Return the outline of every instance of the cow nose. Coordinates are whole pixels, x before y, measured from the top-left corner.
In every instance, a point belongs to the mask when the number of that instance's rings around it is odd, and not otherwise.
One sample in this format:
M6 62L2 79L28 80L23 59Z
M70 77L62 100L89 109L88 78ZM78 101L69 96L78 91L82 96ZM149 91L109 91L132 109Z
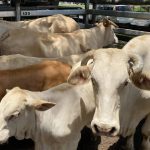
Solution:
M95 124L93 125L95 132L95 133L100 134L107 135L108 136L112 136L117 130L117 128L115 127L108 127L104 125L100 126L99 126Z

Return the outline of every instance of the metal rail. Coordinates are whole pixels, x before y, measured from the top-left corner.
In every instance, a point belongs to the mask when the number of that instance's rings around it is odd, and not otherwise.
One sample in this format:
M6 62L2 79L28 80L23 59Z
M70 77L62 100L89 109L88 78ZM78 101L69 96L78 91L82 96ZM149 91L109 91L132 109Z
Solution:
M85 10L21 10L21 17L34 16L47 16L57 14L72 15L84 15L86 14ZM0 11L0 17L15 17L16 15L16 11Z
M115 33L118 34L128 35L133 36L137 36L146 34L150 34L150 32L141 31L137 30L126 29L122 28L117 28L119 29L115 29Z
M150 5L150 1L145 1L147 2L142 1L144 2L140 1L142 2L135 0L121 0L117 2L112 1L108 0L90 0L90 3L105 4L112 4L117 5L121 4L130 5ZM85 3L85 0L62 0L60 1L69 2L76 2Z
M121 17L125 17L130 18L128 17L132 18L145 19L150 19L150 13L146 12L138 12L124 11L119 11L105 10L95 10L91 9L93 10L87 10L86 13L90 14L101 15L110 16Z

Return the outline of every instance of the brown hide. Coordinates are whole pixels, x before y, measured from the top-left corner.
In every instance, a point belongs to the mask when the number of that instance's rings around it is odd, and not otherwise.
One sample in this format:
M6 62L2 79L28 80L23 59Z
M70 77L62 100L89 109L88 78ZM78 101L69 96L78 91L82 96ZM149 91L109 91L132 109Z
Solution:
M72 68L68 65L61 62L55 61L44 61L38 64L29 66L22 68L11 70L0 70L0 100L5 95L6 91L6 89L10 89L16 86L19 86L20 88L27 89L33 91L42 91L47 89L53 86L55 86L62 83L66 81L71 69Z

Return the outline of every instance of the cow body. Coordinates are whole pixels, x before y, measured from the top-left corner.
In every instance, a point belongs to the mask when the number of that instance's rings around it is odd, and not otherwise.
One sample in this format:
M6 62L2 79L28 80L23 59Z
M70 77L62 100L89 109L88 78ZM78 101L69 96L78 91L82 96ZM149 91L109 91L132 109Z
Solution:
M69 33L74 31L80 29L80 27L78 23L73 19L69 17L65 16L61 14L57 14L57 15L50 16L48 17L44 17L32 20L26 21L20 21L19 23L22 28L25 28L30 29L34 31L50 33Z
M15 69L25 67L30 65L37 64L45 60L54 61L59 61L70 65L73 66L78 62L86 55L89 53L85 53L85 54L72 55L64 57L54 58L41 58L26 56L18 54L10 55L6 55L0 56L0 70Z
M63 33L72 32L79 29L80 28L77 22L73 19L69 17L65 16L61 14L57 14L57 15L50 16L36 19L32 20L24 21L13 22L5 21L1 20L0 23L0 35L1 35L9 30L20 28L26 28L30 30L38 32L55 33Z
M0 46L1 54L4 55L17 54L21 54L29 56L42 57L60 57L69 55L74 54L78 54L83 53L91 49L96 49L114 43L117 39L113 31L114 26L108 21L107 22L108 26L102 25L105 23L101 23L97 25L97 26L90 29L82 29L75 31L71 33L52 34L42 33L31 31L27 29L20 29L12 30L3 35L1 39Z
M0 138L0 143L6 142L9 137L14 136L18 139L30 138L34 140L35 144L35 150L76 150L80 137L80 132L84 126L89 124L92 118L95 106L95 103L93 95L93 89L90 81L86 84L77 86L73 86L66 84L66 83L42 92L34 92L18 89L20 88L15 88L9 91L3 99L0 104L0 133L3 138ZM30 108L25 105L30 102L27 101L36 101L36 99L41 99L46 101L50 101L58 104L50 110L44 111L35 111L30 103ZM15 112L18 111L20 115L12 120L10 119L7 123L3 120L6 116L8 117L14 114L10 112ZM6 113L5 107L7 103L7 110L10 109ZM14 103L17 106L13 106ZM6 126L8 130L5 130Z
M47 89L51 87L62 83L65 82L70 72L71 68L69 65L56 61L44 61L38 64L29 66L22 68L11 70L0 70L0 99L2 99L2 98L5 94L6 89L10 89L16 86L19 86L25 89L29 89L32 91L42 91Z

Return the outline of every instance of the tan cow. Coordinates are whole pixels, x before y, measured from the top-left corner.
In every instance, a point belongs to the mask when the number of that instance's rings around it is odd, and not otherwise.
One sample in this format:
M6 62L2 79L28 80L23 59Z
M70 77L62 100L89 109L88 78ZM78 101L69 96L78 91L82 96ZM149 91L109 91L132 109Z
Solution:
M76 30L80 29L80 27L78 23L73 19L70 17L65 16L61 14L56 14L56 15L45 17L40 18L32 20L26 21L20 21L21 26L22 28L26 28L36 31L40 32L55 33L67 33L72 32Z
M70 66L61 62L55 61L43 61L43 62L33 65L22 68L11 70L0 70L0 99L2 99L2 98L5 94L6 89L8 89L12 88L16 86L19 86L25 89L29 89L33 91L42 91L47 89L53 86L55 86L64 82L65 82L70 72L71 68Z
M74 31L79 29L80 27L77 22L73 19L69 17L65 16L61 14L57 14L52 16L44 17L32 20L24 21L13 22L5 21L1 20L0 23L0 35L1 35L5 32L12 29L21 28L25 28L30 29L34 31L50 33L65 33Z
M42 33L31 31L27 29L20 29L12 30L3 35L0 40L0 45L1 55L20 54L31 56L40 57L60 57L75 54L85 53L87 51L91 49L95 49L103 47L111 44L118 41L113 30L114 29L116 25L110 21L106 19L104 19L102 23L97 24L97 26L90 29L82 29L75 31L71 33L59 33L52 34Z

